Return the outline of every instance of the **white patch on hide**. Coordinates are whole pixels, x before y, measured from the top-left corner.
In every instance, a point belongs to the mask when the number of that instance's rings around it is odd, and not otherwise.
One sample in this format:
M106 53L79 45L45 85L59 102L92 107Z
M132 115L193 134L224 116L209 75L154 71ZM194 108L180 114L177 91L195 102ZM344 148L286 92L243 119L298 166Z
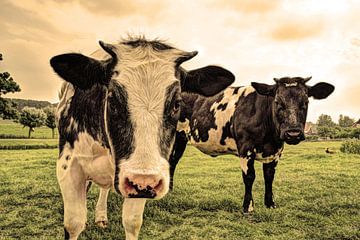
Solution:
M190 123L188 119L185 119L185 122L178 121L177 126L177 131L179 132L183 131L186 133L184 134L189 134L190 132Z
M114 163L110 154L109 149L103 147L99 142L94 140L87 132L82 132L78 134L78 139L74 143L74 148L70 148L70 144L65 144L61 157L58 161L61 161L67 164L67 168L64 172L66 171L71 172L71 168L73 164L79 164L86 176L97 184L103 187L107 188L112 186L113 184L115 169ZM63 176L59 176L58 174L60 180ZM63 172L59 168L60 172Z
M214 111L215 124L217 127L217 129L210 129L208 133L209 133L209 139L205 142L197 142L191 137L191 144L197 148L201 151L207 154L214 155L220 155L226 153L231 154L238 155L237 146L235 140L232 138L225 138L225 145L221 145L220 142L223 130L223 128L230 119L234 114L236 108L236 104L240 97L244 97L251 93L255 91L254 87L249 86L245 87L241 87L237 93L238 94L233 94L235 88L229 88L225 89L223 93L224 95L221 101L215 103L211 106L210 111ZM217 109L220 104L222 105L227 104L225 110Z
M66 129L67 132L76 132L78 129L78 124L74 118L72 116L70 119L70 122Z
M255 160L260 162L263 163L270 163L274 161L278 161L279 160L283 150L283 146L282 148L278 150L278 152L272 155L265 157L262 156L262 153L256 153L256 157Z
M245 175L247 174L248 166L247 167L248 159L246 158L240 158L240 166Z
M61 116L67 116L69 107L70 107L71 100L75 92L74 88L72 84L64 81L62 85L61 89L59 93L59 102L57 106L56 113L56 120L58 126L58 122Z

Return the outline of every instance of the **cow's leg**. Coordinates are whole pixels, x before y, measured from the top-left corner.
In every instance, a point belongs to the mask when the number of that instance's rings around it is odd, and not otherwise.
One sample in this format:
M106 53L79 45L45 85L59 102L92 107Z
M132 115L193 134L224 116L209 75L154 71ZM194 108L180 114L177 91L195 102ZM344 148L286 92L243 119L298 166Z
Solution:
M252 188L255 178L254 159L252 158L241 158L241 161L243 181L245 185L245 192L243 204L243 212L246 214L252 212L254 209L254 204L252 194ZM245 168L244 163L245 161L246 166Z
M98 201L96 206L95 215L95 222L98 226L102 228L106 228L108 224L107 211L107 201L108 195L110 188L104 188L100 187L100 191Z
M142 223L143 219L143 214L146 201L146 199L142 198L125 198L123 204L122 216L122 220L126 235L126 240L137 240Z
M92 181L87 181L86 184L86 192L87 194L90 190L92 186Z
M276 165L277 165L277 161L274 161L270 163L263 164L263 169L265 185L265 191L264 202L267 208L276 208L275 202L273 201L273 197L272 186L274 178Z
M81 167L76 158L73 157L69 154L62 154L62 157L58 160L57 165L57 178L62 194L64 205L64 221L65 239L73 240L77 239L80 233L85 229L87 216L86 201L86 189L87 185L86 181L86 177Z
M170 183L169 187L171 191L173 188L173 180L176 167L186 148L187 142L188 141L186 135L184 131L180 131L182 132L177 132L176 134L174 146L172 152L170 156L170 162L169 160L170 166Z

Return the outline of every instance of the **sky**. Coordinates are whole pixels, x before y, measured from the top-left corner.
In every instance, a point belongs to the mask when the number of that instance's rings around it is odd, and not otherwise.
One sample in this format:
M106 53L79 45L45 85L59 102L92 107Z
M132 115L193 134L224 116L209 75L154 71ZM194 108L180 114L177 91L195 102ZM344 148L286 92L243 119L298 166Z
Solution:
M4 59L0 64L0 72L8 71L21 87L22 91L14 94L7 94L6 97L42 100L56 102L61 81L52 70L48 62L51 57L63 53L76 52L88 55L99 48L98 41L115 42L129 35L144 35L149 39L160 38L185 51L199 51L199 55L182 65L188 70L212 64L223 66L235 74L236 78L234 86L247 85L252 82L273 83L273 77L294 76L313 77L307 84L311 85L324 81L335 85L335 92L324 100L310 100L308 120L315 122L321 113L329 114L337 122L340 113L356 119L360 117L360 1L352 0L209 0L155 0L151 1L143 0L26 0L0 0L0 51Z

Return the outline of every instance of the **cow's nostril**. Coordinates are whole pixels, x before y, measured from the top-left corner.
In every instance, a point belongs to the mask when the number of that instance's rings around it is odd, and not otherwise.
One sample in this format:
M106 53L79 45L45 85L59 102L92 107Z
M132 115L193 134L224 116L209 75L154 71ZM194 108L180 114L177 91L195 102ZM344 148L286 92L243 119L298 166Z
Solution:
M163 182L161 179L155 187L154 186L155 191L160 191L163 187Z
M126 178L125 181L125 189L128 193L129 192L135 189L135 187L132 181L129 180L129 178Z
M123 192L125 197L126 196L132 198L154 198L159 194L163 193L163 191L165 188L164 179L159 178L159 176L154 174L149 175L139 174L129 174L128 176L123 179L123 187L122 194Z

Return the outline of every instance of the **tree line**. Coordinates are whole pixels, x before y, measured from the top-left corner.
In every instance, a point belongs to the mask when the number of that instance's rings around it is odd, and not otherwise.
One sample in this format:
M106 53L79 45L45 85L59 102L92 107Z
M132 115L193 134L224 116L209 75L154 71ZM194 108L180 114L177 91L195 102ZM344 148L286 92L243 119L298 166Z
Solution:
M25 127L29 127L28 136L29 139L34 129L41 126L45 126L49 127L52 131L52 136L54 139L56 125L55 116L55 107L51 105L44 108L40 109L33 107L27 107L18 108L17 102L23 103L25 101L20 101L7 99L2 96L9 93L21 92L21 87L17 84L8 72L0 72L0 117L3 119L8 119L12 120L21 124ZM3 57L0 52L0 61L3 61ZM42 104L46 104L44 103L40 102Z
M321 114L318 119L317 122L317 134L321 137L334 139L339 138L355 138L360 139L360 128L358 127L352 127L355 125L356 121L348 116L343 116L345 115L340 114L339 118L338 123L336 123L332 120L331 116L325 114Z

